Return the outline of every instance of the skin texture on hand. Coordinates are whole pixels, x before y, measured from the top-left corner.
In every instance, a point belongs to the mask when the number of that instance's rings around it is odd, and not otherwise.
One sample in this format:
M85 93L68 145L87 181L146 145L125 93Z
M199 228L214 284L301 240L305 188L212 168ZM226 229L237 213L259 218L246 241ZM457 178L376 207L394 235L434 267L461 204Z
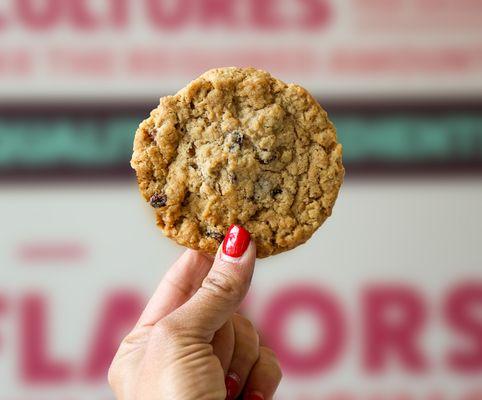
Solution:
M257 331L251 322L235 312L247 293L252 278L256 256L255 246L243 228L235 226L230 228L226 236L231 243L221 245L215 258L188 249L176 262L165 275L134 328L122 342L109 370L109 382L118 400L223 400L246 399L250 400L271 399L281 379L281 370L275 354L268 348L260 345Z

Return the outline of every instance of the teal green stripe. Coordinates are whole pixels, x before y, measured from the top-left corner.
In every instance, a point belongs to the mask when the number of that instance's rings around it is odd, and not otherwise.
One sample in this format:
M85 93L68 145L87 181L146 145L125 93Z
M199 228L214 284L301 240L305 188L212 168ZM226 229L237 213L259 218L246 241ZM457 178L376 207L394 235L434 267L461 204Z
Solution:
M359 115L338 114L333 117L338 133L339 139L344 147L344 158L346 162L380 161L385 162L434 162L482 160L482 116L468 113L453 113L439 116L390 115L370 118ZM127 162L131 156L133 135L142 117L131 117L116 116L106 119L97 119L93 118L75 119L65 117L49 120L39 118L26 120L0 117L0 168L13 166L36 167L64 164L79 166L105 166Z
M482 116L462 114L436 117L402 116L369 119L358 116L335 116L333 120L337 128L339 138L344 147L345 159L353 162L367 160L374 160L404 162L470 160L482 158Z
M129 159L132 149L132 143L134 132L140 121L136 118L126 118L120 117L101 121L90 119L85 120L57 119L52 121L38 120L29 121L0 119L0 166L22 165L30 167L66 163L72 165L92 165L99 166L124 162Z

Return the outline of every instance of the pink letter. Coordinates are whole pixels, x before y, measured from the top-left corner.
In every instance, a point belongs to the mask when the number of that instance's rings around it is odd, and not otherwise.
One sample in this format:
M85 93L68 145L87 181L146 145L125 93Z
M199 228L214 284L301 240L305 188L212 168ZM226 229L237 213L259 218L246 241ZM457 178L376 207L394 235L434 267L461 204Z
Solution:
M48 341L47 316L45 303L45 299L38 295L27 295L21 302L20 308L21 312L20 316L21 372L26 382L31 383L47 382L52 383L66 382L71 375L71 368L67 363L59 360L55 360L48 355L47 345Z
M233 27L236 23L235 11L234 7L237 2L230 0L202 0L200 3L201 23L207 27L211 27L215 22L219 22L224 25L231 27Z
M111 15L110 15L113 26L119 28L123 28L127 26L128 20L128 9L127 0L111 0Z
M464 349L453 349L448 355L448 364L455 370L463 372L473 372L482 371L482 284L472 283L468 283L459 286L452 291L448 297L446 305L446 317L449 325L455 330L464 335L467 339L471 341L471 346Z
M311 29L322 28L326 26L330 20L332 15L332 9L330 4L325 0L300 0L304 5L305 10L303 17L301 21L301 27L305 29Z
M87 378L92 380L105 378L110 364L121 341L128 331L133 328L143 309L144 301L137 293L120 292L110 296L107 301L101 314L102 319L96 333L88 361L85 374Z
M423 300L415 291L407 287L399 285L369 288L364 295L363 301L364 313L364 363L367 369L373 372L383 369L390 353L396 354L408 370L415 371L424 370L427 366L426 360L417 347L417 338L425 322L426 313Z
M181 26L186 22L189 17L189 12L192 8L190 0L177 0L175 3L174 9L169 12L165 10L166 7L162 5L163 1L161 0L147 0L147 9L149 17L150 17L155 25L160 29L164 28L171 29L179 28Z
M312 374L321 372L331 366L339 356L344 343L344 333L345 329L340 308L331 295L314 286L295 286L280 292L270 301L265 313L262 329L268 343L277 354L285 370L295 374ZM309 312L317 321L321 332L313 349L308 352L299 352L292 348L286 341L286 323L289 318L300 311Z
M43 7L39 7L39 2L34 0L18 0L13 4L16 4L20 20L24 22L29 28L40 30L51 28L59 19L61 12L62 0L44 0L40 3Z
M283 20L279 14L275 10L277 5L279 10L279 5L277 0L265 0L261 1L257 0L251 0L251 9L253 21L253 25L260 28L265 29L270 29L281 28L285 25Z
M85 0L70 0L70 16L74 25L79 28L83 30L92 30L98 26L98 21L92 13L88 8Z

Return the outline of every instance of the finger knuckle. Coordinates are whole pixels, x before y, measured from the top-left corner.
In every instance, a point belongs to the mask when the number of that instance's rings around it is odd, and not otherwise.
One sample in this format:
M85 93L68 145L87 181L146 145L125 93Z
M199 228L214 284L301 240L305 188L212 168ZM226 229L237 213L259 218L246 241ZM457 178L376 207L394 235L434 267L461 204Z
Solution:
M271 371L274 377L277 381L281 380L283 375L281 366L279 360L274 351L270 348L264 346L260 348L260 360L269 367L267 370Z
M170 319L165 318L157 322L153 327L152 334L151 332L151 337L154 336L158 338L170 338L174 336L175 336L177 329L174 323L169 320Z
M242 365L252 365L258 360L260 355L259 350L259 342L258 337L256 332L254 330L254 334L241 334L238 332L236 332L236 347L235 354L233 358L237 361L237 364Z
M257 341L249 340L242 340L241 344L236 352L236 355L240 363L248 365L254 364L259 358L259 347Z
M265 346L262 346L260 350L262 353L265 359L270 360L278 360L277 356L273 349L270 348Z
M209 295L214 297L223 301L236 302L241 301L244 296L245 289L243 285L233 279L233 277L220 271L212 271L203 281L202 287Z
M245 331L255 331L256 333L256 329L252 321L245 317L240 314L234 314L234 319L236 326Z
M235 332L237 337L241 337L245 341L258 345L259 341L259 336L256 328L252 322L248 319L242 316L237 315L235 319Z

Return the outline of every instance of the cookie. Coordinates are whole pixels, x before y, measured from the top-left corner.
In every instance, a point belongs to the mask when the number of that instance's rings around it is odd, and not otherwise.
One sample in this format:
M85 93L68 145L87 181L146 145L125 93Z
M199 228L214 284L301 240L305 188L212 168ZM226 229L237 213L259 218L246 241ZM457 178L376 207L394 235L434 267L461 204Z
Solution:
M336 132L326 113L306 90L294 84L286 84L272 77L269 73L251 68L219 68L207 72L174 95L161 98L159 106L140 125L135 136L131 165L135 169L141 193L155 212L158 225L167 236L184 246L214 255L230 224L240 224L248 230L256 243L258 257L265 257L291 249L307 241L331 213L344 176L342 161L342 146L337 143Z

